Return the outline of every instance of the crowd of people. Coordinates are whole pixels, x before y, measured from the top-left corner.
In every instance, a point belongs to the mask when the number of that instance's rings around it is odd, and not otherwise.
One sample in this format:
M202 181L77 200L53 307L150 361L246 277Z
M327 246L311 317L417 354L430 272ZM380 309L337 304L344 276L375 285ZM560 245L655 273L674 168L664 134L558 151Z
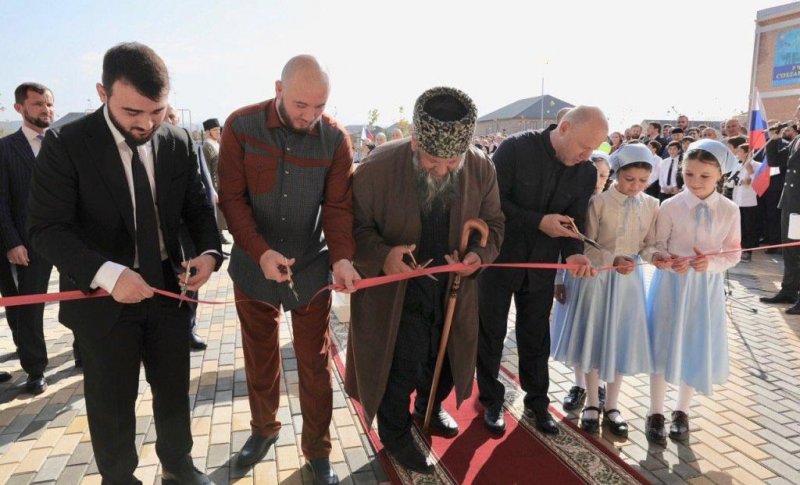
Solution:
M612 433L626 437L629 427L617 403L624 375L651 374L650 407L644 427L649 441L687 440L692 397L726 381L729 372L722 274L740 260L742 247L788 240L788 213L800 207L796 123L774 124L764 151L772 174L768 189L760 196L751 188L762 154L752 154L737 118L726 121L724 136L679 116L675 128L654 123L611 133L601 108L581 106L561 111L557 123L539 131L474 137L478 110L469 95L450 86L427 89L415 102L411 137L398 130L354 150L348 133L324 111L330 86L329 76L313 56L296 56L285 64L271 99L236 109L221 126L216 118L204 122L205 142L199 152L168 104L169 78L166 64L150 47L126 42L106 51L98 91L103 107L75 122L51 130L54 95L45 85L24 82L15 92L15 108L23 118L22 130L0 141L0 241L7 257L0 267L2 296L45 294L52 266L59 270L61 290L105 291L111 296L60 302L58 319L74 332L76 365L83 367L87 416L98 470L104 483L136 484L135 406L142 364L153 394L156 445L164 484L211 484L211 479L193 464L189 388L189 352L207 345L193 332L195 306L173 299L195 294L227 257L241 330L252 433L237 455L238 466L254 467L278 440L281 354L278 334L281 310L291 312L302 418L301 447L316 484L340 483L330 463L332 400L329 323L331 307L330 283L352 296L344 390L363 407L369 425L377 418L379 438L398 464L420 473L433 473L433 461L412 439L412 423L429 419L429 432L452 439L459 435L458 425L441 403L453 392L458 406L471 394L476 377L485 427L497 436L505 433L505 389L498 377L512 300L516 307L515 330L525 417L544 433L559 434L559 425L549 411L549 357L575 369L575 384L563 401L565 410L582 410L580 426L591 433L606 425ZM27 375L24 392L44 392L47 355L43 334L43 304L5 308L20 362ZM800 314L800 250L784 249L786 268L781 292L764 301L796 303L788 312ZM459 263L450 277L406 278L416 268ZM480 267L487 263L559 263L569 271ZM667 434L664 405L667 382L679 388ZM392 284L357 289L361 278L398 275ZM650 288L645 288L643 264L656 266ZM234 239L229 253L223 251L225 226ZM451 281L459 296L446 306Z

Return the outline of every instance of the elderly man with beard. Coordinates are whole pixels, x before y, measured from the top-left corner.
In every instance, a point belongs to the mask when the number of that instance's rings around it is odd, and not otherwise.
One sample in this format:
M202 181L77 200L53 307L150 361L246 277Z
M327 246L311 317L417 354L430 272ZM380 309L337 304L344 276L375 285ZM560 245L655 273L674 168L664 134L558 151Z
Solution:
M488 244L482 249L473 239L461 261L472 267L464 270L445 361L433 408L430 432L452 438L458 433L457 425L440 404L454 387L458 405L471 394L474 371L478 329L476 272L478 263L491 263L498 253L502 238L503 221L494 166L484 153L471 145L476 119L476 108L469 96L456 89L438 86L427 91L416 100L411 138L378 147L354 175L354 226L356 245L355 266L366 277L399 274L413 270L413 261L442 265L455 260L449 255L458 247L464 222L471 218L482 218L489 226ZM417 389L414 416L422 420L426 411L432 376L444 320L447 279L442 275L436 280L423 277L362 290L354 294L351 303L352 318L347 353L346 392L362 403L369 424L377 413L379 435L385 447L401 465L415 471L431 474L433 468L427 457L415 447L411 435L410 394Z
M237 311L241 324L250 409L252 434L239 453L237 461L240 466L250 466L260 461L277 439L281 424L277 417L279 408L281 347L279 342L280 308L291 311L295 352L299 377L299 397L302 416L302 451L309 463L316 483L339 483L330 465L332 401L329 328L331 301L330 291L311 299L329 283L332 269L334 282L354 290L353 281L360 279L351 262L355 246L352 229L352 151L349 135L332 117L323 114L329 91L328 74L313 56L301 55L288 60L275 86L276 98L241 108L227 118L221 144L219 174L220 202L234 240L229 269L234 285Z

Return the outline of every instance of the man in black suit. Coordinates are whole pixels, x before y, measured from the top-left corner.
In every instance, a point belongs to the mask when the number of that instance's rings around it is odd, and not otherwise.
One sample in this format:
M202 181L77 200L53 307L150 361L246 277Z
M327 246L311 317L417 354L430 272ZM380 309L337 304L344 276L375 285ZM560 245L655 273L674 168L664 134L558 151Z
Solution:
M5 257L2 282L0 290L4 296L28 295L46 293L53 265L31 248L26 227L28 194L35 158L40 149L45 132L52 123L54 114L54 100L52 92L46 87L37 83L26 82L16 88L14 109L23 117L23 126L16 132L0 140L0 248ZM28 376L23 390L35 394L43 393L47 387L44 374L48 361L43 325L44 303L6 308L6 316L11 328L21 366Z
M198 304L194 302L186 302L190 311L190 348L193 350L203 350L207 348L207 343L196 333L197 321L197 308ZM199 171L207 199L211 205L216 205L216 195L211 196L214 191L209 172L202 154L202 150L198 150L197 154L198 158ZM182 223L180 228L179 237L184 257L192 258L197 255L196 249L186 225ZM172 105L168 105L164 122L174 126L179 127L179 116L178 112ZM197 292L188 292L186 296L193 299L197 299ZM187 132L187 137L190 137L187 129L180 128Z
M526 131L512 135L503 141L492 158L496 168L501 202L506 221L503 244L496 263L537 262L556 263L560 258L566 263L579 265L580 269L572 273L577 277L593 276L597 273L583 253L583 244L578 234L571 229L573 221L582 232L588 204L597 182L596 169L588 160L593 150L605 140L608 133L608 124L602 111L596 107L578 106L566 113L559 124L540 131ZM505 429L503 407L505 388L498 379L512 296L516 306L516 330L521 388L525 391L524 413L543 433L558 434L558 427L548 410L550 336L549 329L550 312L553 303L555 270L535 270L488 268L478 277L479 291L480 328L477 358L477 379L486 427L493 433L502 433Z
M195 151L185 131L163 124L170 82L164 61L150 48L135 42L113 46L104 56L102 83L96 87L104 106L92 114L56 130L48 131L34 171L30 196L28 220L33 247L56 265L61 275L61 289L89 292L101 288L111 293L110 297L61 302L59 320L74 331L83 355L86 406L94 454L104 484L140 484L133 474L137 466L135 405L141 362L152 390L154 418L157 432L156 450L162 465L162 484L207 484L210 478L194 468L190 454L192 446L189 404L189 311L186 305L179 306L176 300L155 294L154 290L180 291L179 284L195 292L221 264L221 251L213 212L200 181ZM182 262L178 235L181 219L185 221L200 256ZM189 264L194 274L186 281L178 274Z
M797 242L788 236L790 213L800 213L800 136L796 136L788 145L779 137L770 139L766 145L766 158L770 167L780 167L785 176L784 184L778 205L781 211L781 228L782 242ZM800 301L798 297L800 293L800 248L796 247L783 248L784 270L780 291L774 297L761 297L761 301L767 303L793 303L794 305L785 311L789 314L800 314ZM795 111L795 118L800 120L800 104Z

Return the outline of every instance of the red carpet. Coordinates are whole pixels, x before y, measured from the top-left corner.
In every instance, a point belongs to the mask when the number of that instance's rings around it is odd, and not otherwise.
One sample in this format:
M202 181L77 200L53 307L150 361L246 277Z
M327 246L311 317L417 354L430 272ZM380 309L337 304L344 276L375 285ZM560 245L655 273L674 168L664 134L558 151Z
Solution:
M586 483L577 475L512 416L506 411L507 431L502 437L496 437L488 432L483 422L483 408L477 400L478 389L475 384L472 397L463 403L460 409L456 410L453 394L445 401L444 407L459 424L460 434L452 440L433 436L432 449L454 481L458 483L487 484L519 484L534 483L582 484Z
M445 408L459 424L460 434L452 440L433 436L431 449L438 460L435 479L426 481L424 475L409 472L391 460L383 448L375 429L366 425L361 407L356 401L352 401L357 411L363 428L368 430L368 437L392 483L445 483L468 484L523 484L646 483L643 477L617 457L606 453L602 446L598 448L570 423L565 421L561 425L562 432L555 438L546 437L535 430L529 422L519 420L521 410L505 411L507 427L506 433L500 437L490 434L483 423L483 409L477 399L477 384L471 397L457 411L453 394L444 403ZM336 369L344 377L344 355L334 346L332 350ZM424 446L421 431L417 430L417 444Z

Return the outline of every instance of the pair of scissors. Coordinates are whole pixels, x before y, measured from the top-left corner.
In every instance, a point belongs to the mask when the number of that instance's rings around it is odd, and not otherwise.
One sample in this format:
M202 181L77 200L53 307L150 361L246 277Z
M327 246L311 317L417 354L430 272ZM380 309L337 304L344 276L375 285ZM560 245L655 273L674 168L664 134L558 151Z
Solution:
M287 258L284 257L284 266L286 270L288 277L288 281L287 281L289 288L293 294L296 300L300 301L300 298L297 292L292 278L292 274Z
M433 258L428 260L421 265L418 264L411 250L407 248L407 253L410 257L412 263L411 267L416 270L425 268L433 262ZM424 275L431 279L438 282L438 279L434 275L428 274Z
M581 233L578 229L573 219L570 216L570 224L563 224L567 229L571 230L577 234L583 242L599 250L602 250L602 246L600 246L597 242Z
M184 261L186 261L186 266L185 270L183 274L183 280L181 283L181 288L180 297L185 298L188 291L188 280L191 275L191 269L190 260L187 260L185 254L183 247L181 245L181 256ZM185 301L182 298L178 304L179 309Z

